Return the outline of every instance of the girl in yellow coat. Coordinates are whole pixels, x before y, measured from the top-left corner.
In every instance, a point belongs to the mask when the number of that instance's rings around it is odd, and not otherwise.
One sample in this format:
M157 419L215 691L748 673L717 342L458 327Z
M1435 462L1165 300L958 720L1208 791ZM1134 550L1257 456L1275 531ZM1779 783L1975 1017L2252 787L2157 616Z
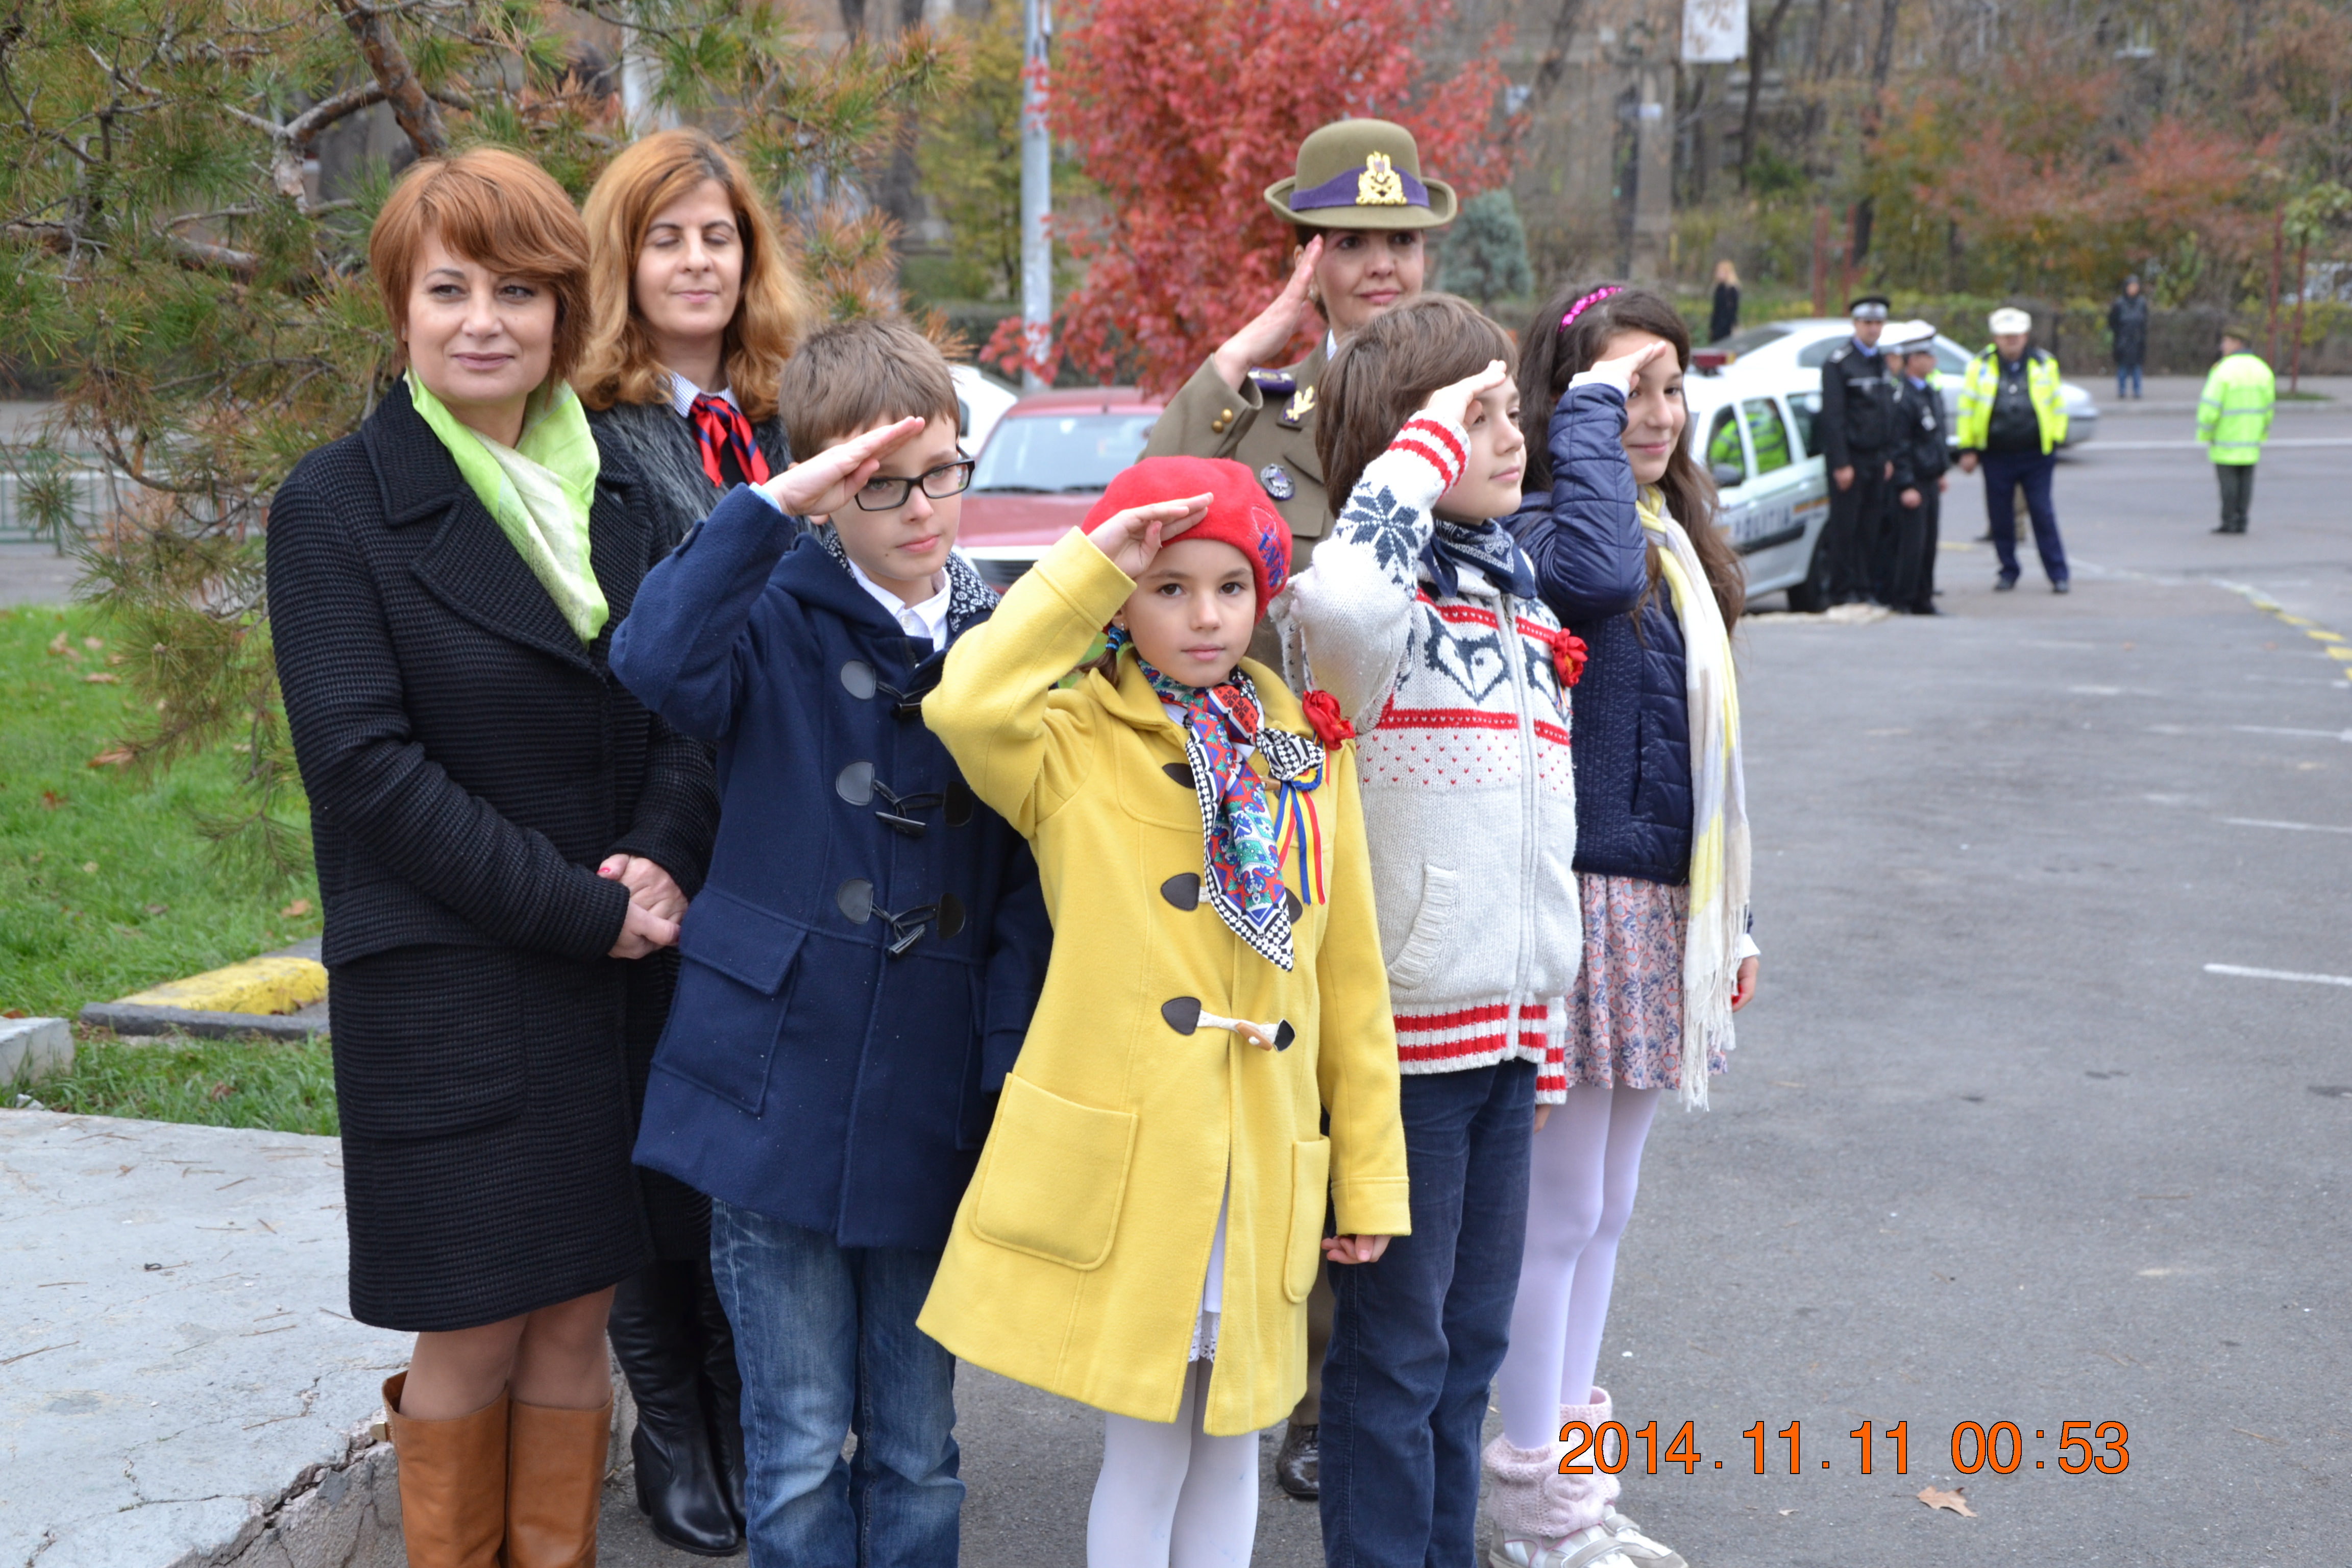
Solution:
M1242 658L1255 625L1287 575L1289 534L1245 468L1228 460L1147 458L1115 479L1091 515L1008 593L991 621L959 638L923 710L976 793L1033 840L1056 936L1044 992L919 1325L960 1358L1108 1412L1105 1464L1089 1516L1089 1563L1098 1568L1246 1563L1255 1521L1256 1432L1289 1412L1305 1387L1305 1303L1319 1261L1371 1261L1410 1222L1393 1032L1348 730L1326 699L1316 728L1276 674ZM1114 651L1069 689L1054 689L1108 624Z

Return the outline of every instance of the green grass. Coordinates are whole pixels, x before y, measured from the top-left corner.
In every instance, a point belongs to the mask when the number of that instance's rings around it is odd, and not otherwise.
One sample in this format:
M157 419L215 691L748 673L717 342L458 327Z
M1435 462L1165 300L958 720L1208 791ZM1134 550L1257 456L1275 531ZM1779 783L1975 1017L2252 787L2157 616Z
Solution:
M336 1136L339 1121L330 1049L323 1041L242 1043L173 1037L156 1045L84 1041L77 1046L75 1070L30 1087L29 1096L51 1111Z
M72 1018L82 1005L229 963L317 934L319 897L311 877L283 884L220 858L194 825L199 814L229 810L242 759L226 747L152 776L87 763L136 722L131 681L90 682L90 674L112 674L110 632L95 612L83 607L23 606L0 610L0 1010ZM50 651L61 633L69 653Z

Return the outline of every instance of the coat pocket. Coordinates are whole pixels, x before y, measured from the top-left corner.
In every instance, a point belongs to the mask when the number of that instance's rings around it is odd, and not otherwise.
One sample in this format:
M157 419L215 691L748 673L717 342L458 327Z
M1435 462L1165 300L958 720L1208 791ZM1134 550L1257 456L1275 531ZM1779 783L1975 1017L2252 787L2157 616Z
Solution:
M762 1107L769 1071L794 989L795 961L806 938L806 929L722 891L707 889L693 901L679 933L680 972L669 1019L655 1058L655 1068L686 1080L756 1116Z
M994 1128L988 1140L971 1221L976 1234L993 1244L1082 1270L1092 1270L1103 1264L1112 1246L1131 1159L1137 1118L1130 1112L1104 1110L1062 1099L1015 1074L1007 1075Z
M1397 989L1411 990L1424 983L1444 950L1459 886L1456 873L1431 863L1423 868L1423 883L1421 900L1405 942L1387 965L1391 984Z
M1305 1302L1312 1288L1318 1268L1324 1222L1328 1209L1330 1150L1328 1139L1318 1138L1294 1142L1290 1226L1284 1259L1284 1289L1286 1299L1293 1303Z
M391 1142L422 1141L481 1131L520 1116L527 1101L529 1079L518 955L494 947L428 945L392 949L336 966L331 987L331 1037L341 1127L356 1138Z

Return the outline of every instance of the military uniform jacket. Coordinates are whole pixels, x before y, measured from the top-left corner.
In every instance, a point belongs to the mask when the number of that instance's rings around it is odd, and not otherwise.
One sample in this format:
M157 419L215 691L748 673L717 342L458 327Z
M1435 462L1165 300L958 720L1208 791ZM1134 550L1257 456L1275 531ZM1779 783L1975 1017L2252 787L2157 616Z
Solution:
M1822 366L1822 407L1816 428L1826 467L1831 470L1854 466L1856 453L1883 460L1896 438L1895 398L1898 375L1888 369L1884 353L1865 353L1851 341L1835 352Z
M1307 566L1314 542L1328 530L1331 516L1316 447L1317 386L1327 365L1326 339L1305 360L1283 370L1252 370L1239 393L1226 386L1207 361L1167 405L1141 455L1232 458L1249 467L1288 525L1294 538L1293 575Z
M1908 487L1929 487L1949 466L1945 412L1940 395L1935 384L1915 385L1906 376L1898 378L1896 399L1896 438L1892 455L1895 468L1893 484L1897 492Z

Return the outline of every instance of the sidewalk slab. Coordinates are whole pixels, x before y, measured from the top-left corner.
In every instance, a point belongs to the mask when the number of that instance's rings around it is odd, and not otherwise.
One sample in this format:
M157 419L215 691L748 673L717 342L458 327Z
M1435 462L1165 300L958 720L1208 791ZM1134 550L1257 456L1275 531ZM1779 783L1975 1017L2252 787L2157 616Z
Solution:
M405 1363L409 1339L349 1319L340 1144L329 1138L0 1110L0 1565L53 1568L390 1568L401 1562L392 1451L369 1435L382 1379Z

